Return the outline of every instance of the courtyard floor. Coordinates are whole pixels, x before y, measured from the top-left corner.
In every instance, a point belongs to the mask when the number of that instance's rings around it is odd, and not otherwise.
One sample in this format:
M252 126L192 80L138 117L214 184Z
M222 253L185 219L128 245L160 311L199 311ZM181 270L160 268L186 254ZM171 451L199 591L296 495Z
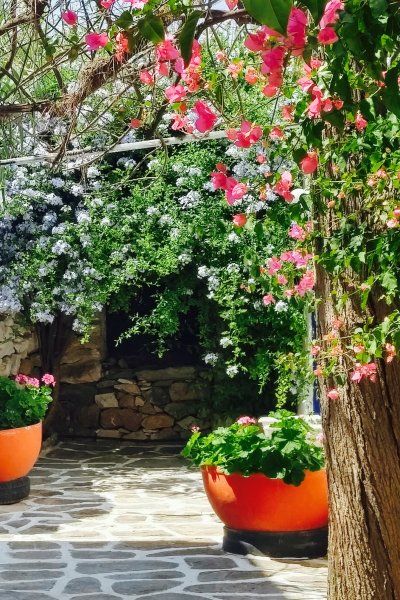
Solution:
M203 491L201 478L197 470L190 469L179 455L179 448L173 444L137 445L112 441L92 442L65 441L40 459L31 476L32 493L29 499L17 505L0 507L0 600L118 600L130 598L145 600L321 600L326 598L326 561L279 561L255 556L243 558L221 551L222 525L213 514Z

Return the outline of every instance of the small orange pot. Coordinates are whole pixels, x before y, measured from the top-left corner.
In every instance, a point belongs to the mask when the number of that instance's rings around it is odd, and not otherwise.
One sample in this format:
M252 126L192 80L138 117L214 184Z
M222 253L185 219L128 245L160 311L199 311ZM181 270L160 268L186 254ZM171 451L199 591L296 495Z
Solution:
M34 425L14 429L0 430L0 482L8 482L26 476L33 467L36 462L40 452L42 441L42 423L40 422Z
M326 471L306 472L305 478L299 486L295 486L284 483L281 479L271 479L262 474L254 474L247 477L237 474L226 475L220 472L217 467L203 467L202 473L205 490L209 500L216 514L227 527L237 530L273 532L282 532L312 530L326 527L328 523L328 500Z

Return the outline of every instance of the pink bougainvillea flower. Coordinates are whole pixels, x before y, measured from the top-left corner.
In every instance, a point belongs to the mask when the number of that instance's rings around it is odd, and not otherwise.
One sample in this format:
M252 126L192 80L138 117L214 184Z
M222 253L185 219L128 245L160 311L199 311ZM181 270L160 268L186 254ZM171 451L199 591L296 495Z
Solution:
M272 276L276 274L282 267L282 261L280 260L276 257L272 257L267 260L266 264L267 266L267 270L268 274Z
M293 201L294 197L290 190L293 186L292 176L290 172L284 171L281 175L280 179L273 188L274 192L284 198L289 203Z
M329 25L335 24L339 18L339 11L344 10L344 3L340 0L329 0L324 8L324 12L319 24L320 28L322 29Z
M263 134L262 128L260 126L254 125L248 121L243 121L239 130L231 129L227 130L227 135L228 139L234 142L237 147L244 148L248 148L252 145L258 142L261 138Z
M170 103L180 102L184 100L185 99L187 95L187 91L184 86L180 85L173 85L167 88L166 87L165 94L166 97Z
M115 0L101 0L101 2L100 3L103 8L108 9L113 5Z
M240 425L244 425L245 426L253 424L257 424L257 420L255 418L248 416L241 416L243 417L239 417L236 422Z
M218 171L211 173L211 179L213 186L215 190L220 189L226 189L227 187L227 180L228 178L226 174L222 172Z
M277 41L284 42L284 37L279 33L266 26L260 27L260 29L253 33L250 33L246 39L244 44L246 48L253 52L261 52L269 48L270 42L270 38L273 37Z
M329 391L327 395L329 399L333 400L337 400L339 397L340 396L338 390L333 388L334 389L329 390Z
M150 71L146 70L142 70L139 75L140 82L146 85L153 85L155 80L153 75Z
M285 135L281 128L278 126L274 126L276 127L273 127L269 134L269 137L270 139L275 141L281 139L285 137Z
M312 57L310 61L310 65L311 69L316 70L320 68L323 65L323 61L315 57Z
M226 3L229 9L230 10L234 10L238 4L238 0L225 0Z
M160 75L165 77L169 77L170 73L170 63L168 62L157 62L156 69L157 73Z
M121 32L120 32L116 35L116 39L117 45L115 55L117 60L121 63L124 58L125 54L127 53L129 49L129 45L127 37Z
M296 240L300 241L304 241L306 238L307 234L305 230L301 226L294 222L295 223L292 223L288 233L289 237Z
M283 67L284 58L286 53L286 49L281 46L275 46L275 47L266 51L262 53L262 61L263 59L262 71L265 75L276 71L281 71Z
M230 75L235 79L237 79L243 69L243 61L238 61L236 62L232 62L228 65L227 70Z
M321 98L322 97L316 96L308 106L307 109L308 116L311 118L318 118L320 117L322 113L323 105Z
M311 254L303 253L297 250L291 250L289 251L282 252L280 256L280 260L284 262L289 262L295 265L299 269L306 267L312 256Z
M122 0L131 4L132 8L137 9L141 9L147 4L148 0Z
M47 373L43 375L43 376L41 379L42 382L46 385L54 387L56 383L56 381L53 375Z
M315 285L315 276L313 271L309 270L304 273L304 274L297 285L295 286L295 290L301 298L308 292L312 291Z
M356 129L360 132L364 130L367 126L368 125L368 121L364 118L360 112L358 112L355 118L355 123Z
M134 129L137 129L141 127L143 123L141 119L136 118L132 118L130 122L130 127Z
M197 118L195 122L195 127L199 132L204 133L210 131L215 125L217 121L218 117L203 101L199 100L194 104L194 110L197 114Z
M165 62L175 60L179 58L180 54L178 50L175 46L171 38L167 38L156 46L156 54L158 62Z
M235 184L231 190L231 196L234 200L238 200L242 199L245 194L247 193L248 189L247 185L243 183L239 182Z
M62 19L66 24L70 26L74 26L77 24L78 18L77 13L71 10L67 10L62 13Z
M351 376L351 381L358 383L364 378L368 379L372 382L376 382L377 372L377 365L373 362L364 364L356 363L354 370Z
M293 114L295 109L295 105L291 104L287 104L289 105L284 105L281 110L282 118L285 120L289 121L293 121Z
M287 42L291 51L294 56L298 56L303 53L306 42L307 14L302 10L293 6L290 13L287 28L287 33L288 37Z
M330 45L338 41L339 38L334 28L332 27L326 27L322 29L319 31L317 38L320 43L324 45Z
M389 343L386 343L385 345L386 357L386 363L391 363L394 359L394 358L397 354L396 349L394 345Z
M247 217L246 214L242 213L241 213L234 215L232 219L233 223L235 226L240 228L244 226L245 225L247 221Z
M251 85L253 85L257 83L259 78L257 70L253 67L249 67L246 69L245 76L245 81Z
M109 41L107 33L97 33L94 32L86 34L85 39L86 44L88 48L92 51L96 51L105 46Z
M318 166L318 157L316 152L308 152L306 156L300 161L300 167L304 174L311 174L315 172L317 170Z
M227 54L223 51L220 50L216 52L215 57L218 62L226 62L227 60Z
M263 296L262 301L265 306L268 306L275 303L275 300L272 294L271 295L270 293Z
M194 129L194 128L188 118L188 117L179 113L175 113L172 117L173 121L172 120L171 128L175 131L184 131L188 133L193 133Z

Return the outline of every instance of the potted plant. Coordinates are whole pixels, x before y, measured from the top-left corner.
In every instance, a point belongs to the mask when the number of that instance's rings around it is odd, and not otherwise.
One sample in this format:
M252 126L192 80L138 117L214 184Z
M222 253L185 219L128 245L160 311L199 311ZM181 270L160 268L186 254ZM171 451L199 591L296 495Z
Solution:
M55 384L54 376L48 374L44 375L41 380L20 374L14 380L4 377L0 377L0 504L11 504L19 501L29 496L30 484L28 474L34 465L39 455L42 439L42 422L48 406L52 399L52 388Z
M221 427L205 436L195 426L182 454L201 468L205 490L212 507L225 526L223 548L227 551L243 554L254 548L271 557L317 557L326 555L328 514L327 483L321 437L306 421L287 411L282 410L271 414L266 432L257 421L250 417L242 417L229 427Z

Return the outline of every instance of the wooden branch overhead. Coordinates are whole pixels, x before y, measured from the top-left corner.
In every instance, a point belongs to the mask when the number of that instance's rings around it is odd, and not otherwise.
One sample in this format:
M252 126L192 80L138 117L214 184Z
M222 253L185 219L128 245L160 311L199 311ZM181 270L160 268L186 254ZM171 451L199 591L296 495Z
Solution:
M136 142L117 144L106 152L108 153L121 153L153 148L190 143L199 143L205 141L222 139L226 139L226 130L210 132L208 135L186 135L179 137L171 137L156 139L144 140ZM46 153L48 154L26 156L0 160L0 166L15 165L26 165L45 162L52 162L56 157L58 153ZM79 149L65 152L64 158L75 158L89 154L103 156L104 152L89 147L87 148Z

